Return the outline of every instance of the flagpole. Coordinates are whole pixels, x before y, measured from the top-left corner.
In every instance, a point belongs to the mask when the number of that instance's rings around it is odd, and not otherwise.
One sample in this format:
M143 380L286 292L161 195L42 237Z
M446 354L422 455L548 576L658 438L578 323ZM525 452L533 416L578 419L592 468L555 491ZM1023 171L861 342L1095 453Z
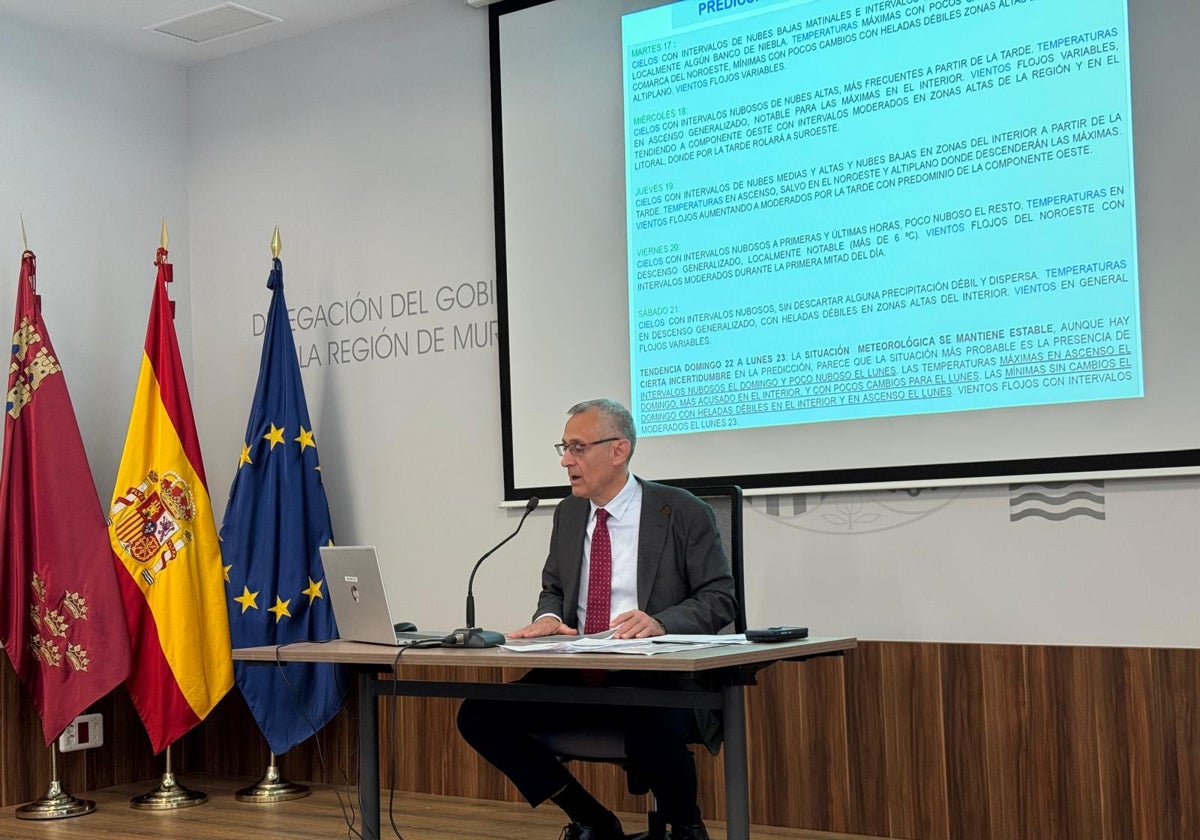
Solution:
M310 795L311 791L307 786L289 781L278 772L275 753L271 750L268 768L263 777L255 784L237 791L235 795L236 800L244 802L271 803L302 798ZM270 242L270 248L273 259L278 259L281 249L281 239L278 226L276 224Z
M50 749L50 780L47 792L42 798L14 809L16 818L27 820L41 820L66 818L80 816L93 812L96 808L94 801L78 798L69 793L63 791L58 777L57 754L57 744L52 742Z
M165 768L159 786L146 794L131 798L130 805L133 809L150 810L164 810L188 807L206 803L209 799L205 793L191 790L176 780L172 768L172 743L165 746ZM167 262L169 241L167 222L163 217L160 236L160 246L156 254L155 264L162 270L164 266L170 266Z
M30 250L23 214L18 214L23 248L8 383L8 412L4 419L5 445L0 471L0 530L7 536L0 552L0 577L13 584L21 577L29 581L31 600L7 591L0 607L0 625L16 632L21 642L7 634L3 644L19 680L30 693L49 743L49 783L45 796L14 809L14 817L25 820L61 819L88 814L96 810L95 801L81 799L63 790L58 767L58 741L49 733L61 733L76 716L126 678L129 669L128 648L111 642L103 663L92 659L98 643L126 636L114 578L108 575L111 552L100 516L76 518L77 512L88 509L88 499L66 493L67 503L59 504L62 492L40 493L30 477L50 472L60 487L91 487L92 479L74 413L37 301L35 255ZM63 593L57 606L47 606L48 589ZM32 366L37 358L45 362L35 376ZM57 629L46 630L51 612ZM52 460L40 459L36 453L53 453ZM69 545L70 552L59 552L59 545ZM76 619L87 619L90 610L85 630ZM47 668L59 669L51 678Z

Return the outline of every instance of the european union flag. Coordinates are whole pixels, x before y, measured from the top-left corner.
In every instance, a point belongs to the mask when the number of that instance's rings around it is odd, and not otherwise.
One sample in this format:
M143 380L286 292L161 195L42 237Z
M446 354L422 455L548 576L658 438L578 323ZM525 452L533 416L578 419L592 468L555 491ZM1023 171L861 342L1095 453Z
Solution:
M267 285L272 291L258 380L242 450L221 530L223 560L228 568L230 628L233 648L334 639L337 634L318 548L332 543L331 520L284 295L282 263L275 257ZM236 662L236 680L273 753L280 755L315 733L330 720L341 706L345 675L340 666L300 663L266 666Z

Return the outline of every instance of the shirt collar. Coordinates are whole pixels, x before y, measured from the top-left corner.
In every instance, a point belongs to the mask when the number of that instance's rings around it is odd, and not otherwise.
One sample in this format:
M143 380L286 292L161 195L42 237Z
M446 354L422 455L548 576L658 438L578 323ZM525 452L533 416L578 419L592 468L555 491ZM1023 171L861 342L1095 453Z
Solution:
M638 494L640 486L634 475L629 473L626 483L622 489L609 503L603 506L608 512L612 519L621 520ZM599 507L592 501L590 516L593 520Z

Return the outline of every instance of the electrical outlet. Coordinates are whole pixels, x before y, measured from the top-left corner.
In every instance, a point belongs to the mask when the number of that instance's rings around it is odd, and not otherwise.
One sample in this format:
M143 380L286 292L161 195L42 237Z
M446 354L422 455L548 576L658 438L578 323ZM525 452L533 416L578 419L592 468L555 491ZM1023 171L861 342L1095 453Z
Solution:
M67 752L88 749L101 746L103 742L103 720L101 714L90 714L76 717L66 728L58 738L58 747L61 752Z

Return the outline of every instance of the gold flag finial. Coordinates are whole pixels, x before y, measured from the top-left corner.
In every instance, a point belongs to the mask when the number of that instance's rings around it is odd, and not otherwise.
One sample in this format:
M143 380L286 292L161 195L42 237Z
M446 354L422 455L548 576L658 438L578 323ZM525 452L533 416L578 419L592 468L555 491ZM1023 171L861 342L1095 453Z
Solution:
M28 242L25 228L23 218L23 214L19 214L20 225L23 245L23 250L28 252Z
M162 221L160 243L161 248L165 250L168 248L169 241L167 224L164 216Z
M278 225L276 225L270 241L270 245L272 257L277 259L281 251L281 240Z

